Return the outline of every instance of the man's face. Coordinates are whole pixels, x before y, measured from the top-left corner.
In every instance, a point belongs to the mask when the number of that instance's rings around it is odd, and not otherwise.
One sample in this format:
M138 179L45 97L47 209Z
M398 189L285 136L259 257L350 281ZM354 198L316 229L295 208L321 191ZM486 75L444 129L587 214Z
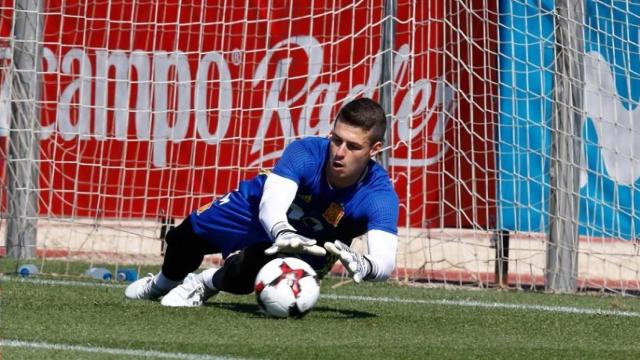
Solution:
M361 128L353 126L337 120L333 130L329 135L330 139L329 159L325 167L327 177L331 185L337 188L344 188L353 185L359 178L367 165L368 161L372 157L381 149L382 143L378 141L372 145L369 138L371 131L367 131Z

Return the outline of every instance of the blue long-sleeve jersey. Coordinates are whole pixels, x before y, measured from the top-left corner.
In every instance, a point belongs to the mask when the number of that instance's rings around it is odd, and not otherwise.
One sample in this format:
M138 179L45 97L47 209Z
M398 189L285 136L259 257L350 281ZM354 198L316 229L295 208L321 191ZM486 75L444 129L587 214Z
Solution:
M357 183L347 188L337 189L330 187L326 177L324 167L329 155L329 142L328 138L310 137L290 143L272 171L276 174L289 179L298 184L298 190L294 200L287 214L288 221L300 234L317 240L320 246L327 241L333 241L337 239L350 244L353 238L364 234L370 230L380 230L397 235L398 199L386 171L373 160L369 161L365 171ZM258 242L271 242L266 230L262 227L259 217L259 206L267 175L261 175L241 182L237 190L228 194L214 202L210 207L192 214L191 219L195 233L202 237L220 249L224 256Z

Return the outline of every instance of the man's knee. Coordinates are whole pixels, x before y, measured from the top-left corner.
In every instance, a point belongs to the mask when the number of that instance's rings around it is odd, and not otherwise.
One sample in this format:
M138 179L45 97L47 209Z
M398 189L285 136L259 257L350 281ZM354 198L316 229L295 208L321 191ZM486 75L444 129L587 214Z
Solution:
M183 251L196 252L204 255L209 254L218 253L221 251L199 236L194 232L190 217L187 217L180 225L168 231L165 240L168 247L173 247L182 249Z
M182 223L168 232L165 238L167 245L165 252L162 270L164 275L173 280L181 280L189 273L195 271L201 264L205 255L220 252L203 239L197 236L194 231L189 216Z
M187 217L181 224L176 227L170 229L167 233L165 239L168 246L175 245L184 246L188 244L195 244L197 240L197 237L193 230L193 228L191 224L190 217Z
M215 273L213 281L215 286L220 290L239 295L252 293L254 290L254 284L256 276L259 271L267 262L276 256L268 256L264 254L264 250L270 246L270 244L257 244L234 255L229 256L220 270Z

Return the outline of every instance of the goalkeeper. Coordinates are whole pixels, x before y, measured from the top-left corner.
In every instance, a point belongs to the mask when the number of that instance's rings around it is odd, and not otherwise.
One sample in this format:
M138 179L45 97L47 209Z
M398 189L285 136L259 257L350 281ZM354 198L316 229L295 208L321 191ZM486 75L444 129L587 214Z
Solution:
M180 225L168 232L166 239L167 246L161 272L136 280L125 289L125 297L132 299L162 299L161 304L168 306L199 306L221 290L235 294L252 293L255 277L262 266L272 259L283 254L297 256L308 262L321 276L327 272L336 260L340 260L355 282L387 280L394 268L397 244L398 199L386 171L372 159L382 148L386 124L384 111L375 101L365 98L349 102L340 109L328 138L311 137L291 142L271 172L240 183L239 188L190 214ZM206 254L221 253L225 261L220 269L208 269L198 274L192 274L201 264ZM352 239L367 233L369 254L359 254L350 248Z

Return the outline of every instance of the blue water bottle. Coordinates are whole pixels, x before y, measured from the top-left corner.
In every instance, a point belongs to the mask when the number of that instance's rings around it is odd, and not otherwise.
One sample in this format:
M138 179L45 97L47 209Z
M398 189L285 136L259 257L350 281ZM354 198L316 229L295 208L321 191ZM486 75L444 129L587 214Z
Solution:
M38 268L36 265L32 264L27 264L20 266L17 272L20 276L25 277L33 276L38 274Z
M87 276L95 279L104 280L111 280L112 278L112 274L109 270L105 268L95 267L91 267L85 272L85 276Z
M118 270L116 277L118 281L123 281L132 282L137 280L138 276L138 274L136 270L131 268L123 268Z

